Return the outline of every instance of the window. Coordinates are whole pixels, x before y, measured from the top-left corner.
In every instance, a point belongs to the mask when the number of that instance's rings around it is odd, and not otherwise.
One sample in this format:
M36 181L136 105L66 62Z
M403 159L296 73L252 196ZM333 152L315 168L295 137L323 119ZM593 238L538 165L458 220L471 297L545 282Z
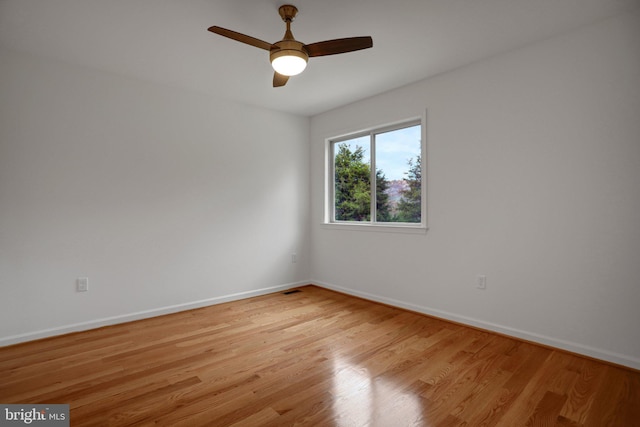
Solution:
M393 126L375 129L328 140L328 173L327 223L347 225L367 225L424 228L425 224L423 175L424 169L423 156L425 149L421 120L416 120Z

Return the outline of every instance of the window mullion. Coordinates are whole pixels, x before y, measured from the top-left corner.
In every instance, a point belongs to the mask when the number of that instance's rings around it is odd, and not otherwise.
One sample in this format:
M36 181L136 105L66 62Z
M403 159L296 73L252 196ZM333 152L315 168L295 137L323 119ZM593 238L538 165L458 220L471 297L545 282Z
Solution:
M374 225L377 221L377 197L376 190L377 192L376 171L376 162L375 133L372 132L370 135L370 177L370 189L371 195L370 199L371 205L371 221Z
M336 222L335 209L336 185L336 181L335 177L336 173L335 164L335 144L331 143L333 144L329 144L330 150L328 163L330 164L329 168L330 168L330 203L330 209L329 216L331 222Z

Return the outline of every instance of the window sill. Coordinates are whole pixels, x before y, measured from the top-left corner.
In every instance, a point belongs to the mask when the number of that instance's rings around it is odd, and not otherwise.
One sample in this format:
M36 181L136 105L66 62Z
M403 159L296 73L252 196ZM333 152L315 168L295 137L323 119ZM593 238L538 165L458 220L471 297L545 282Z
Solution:
M367 224L337 223L322 223L320 227L324 229L337 230L357 231L374 232L399 233L402 234L426 234L428 227L421 225L389 225Z

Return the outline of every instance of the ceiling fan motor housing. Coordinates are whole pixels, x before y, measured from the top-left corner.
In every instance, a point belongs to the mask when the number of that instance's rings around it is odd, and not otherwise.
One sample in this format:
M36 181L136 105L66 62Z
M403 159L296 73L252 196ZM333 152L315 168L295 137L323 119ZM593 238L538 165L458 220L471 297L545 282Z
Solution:
M270 58L271 62L279 57L292 55L297 56L307 61L309 56L305 48L303 43L295 40L282 40L273 44L279 48L277 49L271 49L270 54Z

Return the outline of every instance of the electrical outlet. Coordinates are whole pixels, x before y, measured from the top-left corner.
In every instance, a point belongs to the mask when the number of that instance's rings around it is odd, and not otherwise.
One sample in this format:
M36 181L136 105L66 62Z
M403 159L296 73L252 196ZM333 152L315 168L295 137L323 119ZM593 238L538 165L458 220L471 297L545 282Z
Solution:
M484 275L478 275L477 277L476 288L481 289L486 289L486 276Z
M84 292L88 291L88 277L79 277L76 282L77 292Z
M292 253L291 258L291 262L293 263L297 263L297 255L296 253Z

